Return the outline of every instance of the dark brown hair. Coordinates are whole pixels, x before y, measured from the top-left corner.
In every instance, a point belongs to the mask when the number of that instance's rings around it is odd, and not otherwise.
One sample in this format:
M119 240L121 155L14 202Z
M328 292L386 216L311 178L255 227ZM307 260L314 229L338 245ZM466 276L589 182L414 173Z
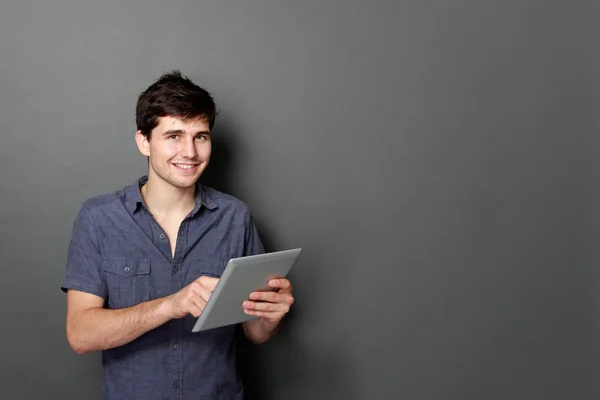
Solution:
M182 75L178 69L164 74L144 91L139 96L136 107L136 127L150 140L151 131L158 125L158 118L168 116L183 118L193 118L197 117L204 118L208 121L210 129L213 127L217 113L213 98L206 90L193 83L190 79Z

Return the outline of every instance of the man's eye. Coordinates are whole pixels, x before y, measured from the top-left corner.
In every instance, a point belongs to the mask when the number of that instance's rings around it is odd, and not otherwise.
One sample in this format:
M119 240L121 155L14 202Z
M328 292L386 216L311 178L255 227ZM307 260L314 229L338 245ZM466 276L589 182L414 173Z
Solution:
M198 135L197 134L196 139L201 140L205 140L207 139L207 135Z
M170 134L169 139L176 139L179 137L176 135L171 135Z

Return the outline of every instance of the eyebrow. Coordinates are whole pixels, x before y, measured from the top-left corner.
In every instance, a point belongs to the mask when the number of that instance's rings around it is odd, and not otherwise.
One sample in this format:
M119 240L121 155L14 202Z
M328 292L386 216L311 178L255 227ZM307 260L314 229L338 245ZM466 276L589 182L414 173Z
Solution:
M185 131L180 129L177 129L173 130L169 130L165 132L162 133L162 136L168 136L178 134L185 134ZM199 134L203 134L210 135L210 131L198 131L194 133L194 136Z

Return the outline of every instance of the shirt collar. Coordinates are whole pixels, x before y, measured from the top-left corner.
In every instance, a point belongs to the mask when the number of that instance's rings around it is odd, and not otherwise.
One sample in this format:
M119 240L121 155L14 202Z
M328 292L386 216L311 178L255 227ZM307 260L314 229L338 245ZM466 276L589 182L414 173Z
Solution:
M146 175L139 178L134 184L127 186L124 190L124 202L129 211L133 214L143 208L148 210L141 194L141 187L148 181L148 176ZM197 181L195 185L196 189L195 205L189 216L193 216L200 210L201 206L205 206L207 209L211 210L217 207L217 206L212 200L206 192L204 186Z

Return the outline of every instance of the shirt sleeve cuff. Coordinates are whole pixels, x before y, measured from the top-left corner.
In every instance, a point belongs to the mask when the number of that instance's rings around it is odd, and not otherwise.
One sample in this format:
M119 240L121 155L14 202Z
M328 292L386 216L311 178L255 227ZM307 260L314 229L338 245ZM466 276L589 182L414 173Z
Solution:
M66 279L61 286L61 290L66 293L69 290L75 290L84 292L92 294L100 297L106 300L106 290L103 284L99 285L74 279Z

